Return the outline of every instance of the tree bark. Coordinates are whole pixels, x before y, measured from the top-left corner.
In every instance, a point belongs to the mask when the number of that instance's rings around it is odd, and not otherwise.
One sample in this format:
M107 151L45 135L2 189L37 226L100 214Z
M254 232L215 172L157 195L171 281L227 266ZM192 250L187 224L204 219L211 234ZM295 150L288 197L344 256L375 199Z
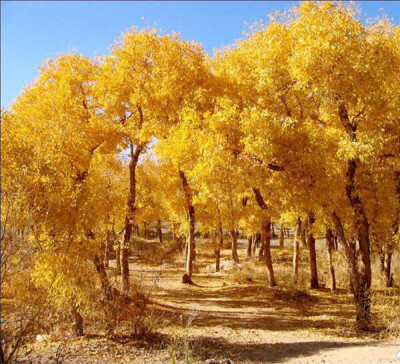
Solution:
M262 235L261 240L264 241L264 250L265 254L266 262L268 277L269 286L272 287L277 285L275 280L273 267L270 247L271 239L271 222L269 218L265 220L264 220L262 224Z
M122 274L121 263L121 243L119 239L118 238L117 244L116 251L115 249L116 259L116 267L117 275L121 275Z
M73 323L73 330L75 335L78 336L84 336L83 319L79 311L79 308L75 303L73 299L71 310L71 314Z
M303 248L308 248L307 243L306 234L306 230L304 227L301 231L301 241Z
M182 278L182 282L186 284L192 284L193 263L195 247L195 209L192 202L192 192L190 188L184 172L179 170L179 175L181 180L185 196L186 203L186 207L189 221L189 233L187 241L186 267L186 270Z
M256 254L256 249L258 242L258 234L254 234L253 237L253 239L252 254L254 258Z
M351 241L347 241L344 232L343 226L339 217L334 211L331 215L335 226L335 230L339 241L345 249L345 253L350 275L350 281L353 288L353 292L356 311L356 321L357 325L360 330L368 330L371 321L370 304L370 287L366 278L364 270L361 269L359 273L358 266L357 257L355 244Z
M276 284L273 268L272 261L270 246L271 238L271 218L268 211L268 207L265 202L261 194L259 189L253 187L253 191L255 199L257 203L262 210L266 211L268 215L266 219L262 223L261 240L261 244L260 253L261 251L262 247L265 255L268 274L269 286L275 286Z
M298 273L300 250L300 242L299 242L301 234L301 221L300 217L297 217L295 234L293 242L293 252L294 250L293 259L293 260L292 282L294 286L297 285L298 281Z
M326 233L326 241L328 256L328 261L330 273L331 281L331 291L334 292L336 291L336 284L335 271L333 263L333 257L334 243L333 234L331 229L327 228Z
M137 146L134 152L134 146L132 142L130 142L130 157L129 170L130 186L128 202L127 204L128 210L127 214L125 218L124 235L122 246L122 254L121 260L122 270L123 292L128 293L130 289L129 257L129 246L133 229L135 216L136 187L136 169L138 160L141 153L143 149L142 146Z
M216 272L219 272L220 270L220 250L218 249L215 250L216 266Z
M221 250L223 247L223 233L221 220L218 225L217 240L215 253L216 255L216 272L219 272L220 270L220 254Z
M346 181L345 192L350 205L353 211L354 219L354 225L357 231L357 239L359 244L360 268L358 271L355 249L351 243L347 244L344 234L343 227L339 219L335 224L339 239L348 251L347 252L354 290L354 295L356 307L356 322L360 330L368 330L371 321L370 304L371 269L370 254L370 246L369 223L365 213L365 209L357 190L355 178L359 160L355 158L350 158L347 162ZM343 99L339 94L338 114L341 122L351 142L357 142L357 123L350 120L348 113L347 106Z
M393 275L391 271L392 254L392 249L393 249L391 244L388 244L384 251L384 256L383 269L385 285L387 287L393 287L394 282L393 281Z
M310 270L311 276L310 283L311 289L315 289L319 288L318 276L317 265L316 253L315 240L314 236L312 232L312 228L315 221L315 217L314 216L311 212L308 216L308 227L309 231L308 238L308 245L310 260Z
M281 224L280 229L280 249L284 248L284 238L285 240L284 233L284 226L285 225Z
M237 264L239 261L239 259L237 251L237 242L238 234L236 230L234 229L233 228L230 232L232 244L232 258Z
M247 251L247 257L251 257L252 255L252 247L253 237L250 233L247 238L248 242Z
M275 229L275 225L272 221L271 223L271 225L272 237L275 238L276 236Z
M107 230L106 238L106 242L104 250L104 264L107 269L109 266L110 253L111 243L111 231L109 230Z

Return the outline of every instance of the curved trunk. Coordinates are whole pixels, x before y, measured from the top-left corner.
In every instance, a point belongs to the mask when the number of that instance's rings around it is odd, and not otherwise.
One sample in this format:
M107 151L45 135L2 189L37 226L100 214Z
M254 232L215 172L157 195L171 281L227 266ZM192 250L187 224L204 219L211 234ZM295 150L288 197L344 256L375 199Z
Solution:
M232 244L232 258L237 264L239 261L239 259L237 251L237 242L238 234L236 230L234 229L233 228L230 232Z
M319 288L318 276L317 265L316 252L315 243L315 239L312 232L312 227L315 221L315 218L313 214L309 214L308 219L308 226L309 230L308 239L308 245L310 260L310 272L311 274L310 285L312 289L316 289Z
M331 229L327 228L326 233L326 241L328 256L328 261L330 273L331 281L331 291L334 292L336 291L336 283L335 272L333 264L333 255L332 257L334 247L334 243L333 234Z
M347 162L346 181L345 192L354 216L353 223L357 231L357 239L359 244L360 268L358 270L355 247L352 243L347 244L344 234L343 227L338 217L334 212L335 227L339 239L345 248L353 284L356 309L356 322L360 330L368 330L371 320L370 305L371 301L370 297L371 275L370 248L369 223L365 211L364 206L358 193L355 178L359 160L351 157ZM350 120L346 103L339 95L338 114L341 122L348 136L350 142L357 142L357 124Z
M121 262L122 268L122 272L123 292L128 293L130 289L129 257L129 246L134 225L135 213L136 189L136 169L138 160L142 150L142 146L137 146L134 152L134 146L132 142L130 142L130 153L129 174L129 178L130 186L128 202L127 204L128 210L127 214L125 218L124 233L123 243L121 248L122 252Z

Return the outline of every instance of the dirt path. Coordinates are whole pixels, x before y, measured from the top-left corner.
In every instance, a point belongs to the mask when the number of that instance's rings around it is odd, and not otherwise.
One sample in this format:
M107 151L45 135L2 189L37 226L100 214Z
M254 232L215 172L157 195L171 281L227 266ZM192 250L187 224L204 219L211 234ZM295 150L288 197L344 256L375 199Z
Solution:
M243 242L238 246L242 269L213 273L213 258L208 249L198 249L194 281L198 286L185 285L181 283L183 256L170 257L161 264L150 264L135 258L131 266L133 281L143 289L152 292L152 323L157 326L157 336L149 343L112 340L100 335L68 341L70 356L63 362L67 364L78 363L105 364L130 363L143 364L174 363L173 358L179 363L228 363L227 358L233 363L337 363L355 364L374 363L400 363L395 357L400 350L400 340L392 342L381 340L375 335L361 336L354 331L354 310L351 296L344 289L334 296L326 289L292 291L286 286L290 279L290 249L286 252L274 251L274 267L278 281L278 288L266 288L265 265L257 260L246 260L246 250ZM57 350L58 343L50 343L41 350L41 358L35 361L22 361L26 363L53 363L49 356ZM231 251L225 250L221 253L225 264L229 265ZM158 249L156 245L150 249ZM112 268L116 262L111 262Z
M214 273L205 272L212 262L212 256L200 256L196 264L198 269L194 281L200 286L189 286L179 283L182 270L173 263L164 264L161 268L132 264L134 276L150 283L157 276L159 280L155 289L155 300L164 313L176 314L176 324L160 330L166 334L185 332L196 362L203 362L211 358L221 360L229 358L235 363L358 363L400 363L395 356L400 350L400 342L381 342L370 336L354 336L353 324L354 316L351 296L344 292L334 297L325 289L314 291L311 297L299 298L288 296L286 291L279 289L269 289L265 287L265 280L252 279L252 282L238 283L232 278L236 275L232 272ZM245 257L245 249L242 245L239 251L242 261ZM186 319L180 320L178 315L183 315ZM224 251L224 256L229 256L229 251Z

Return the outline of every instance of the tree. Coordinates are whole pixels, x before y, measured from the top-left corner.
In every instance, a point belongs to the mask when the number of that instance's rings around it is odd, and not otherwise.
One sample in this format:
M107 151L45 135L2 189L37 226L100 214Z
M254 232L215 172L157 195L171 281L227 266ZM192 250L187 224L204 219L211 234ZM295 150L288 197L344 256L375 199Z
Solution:
M130 287L129 272L129 244L135 219L136 203L136 170L140 156L153 139L162 137L169 126L177 122L180 109L193 96L193 92L202 85L205 73L204 60L204 55L199 45L180 40L177 35L161 35L155 30L140 30L133 28L116 41L109 56L103 62L101 75L97 81L97 89L104 117L114 122L116 131L120 134L119 145L124 149L128 149L130 158L129 167L130 181L122 251L123 291L128 292Z

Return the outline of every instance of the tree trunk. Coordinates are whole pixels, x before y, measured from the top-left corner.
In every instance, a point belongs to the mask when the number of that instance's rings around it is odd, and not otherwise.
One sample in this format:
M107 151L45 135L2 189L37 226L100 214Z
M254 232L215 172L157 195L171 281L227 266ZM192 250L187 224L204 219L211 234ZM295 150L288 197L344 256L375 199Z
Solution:
M122 274L121 265L121 243L119 239L117 241L117 246L115 251L116 257L116 267L117 275L121 275Z
M252 253L252 248L253 236L250 234L249 233L247 240L248 240L247 253L247 257L251 257Z
M220 256L221 250L223 247L223 233L221 220L218 225L217 240L215 252L216 258L216 272L219 272L220 270Z
M269 218L265 220L264 220L262 224L262 235L261 240L265 242L263 243L264 249L264 254L265 254L268 277L269 286L271 287L276 286L276 284L272 262L271 252L270 248L271 238L271 222Z
M83 319L79 311L79 307L74 303L74 300L73 300L71 309L71 313L73 324L73 331L76 336L83 336L84 334L83 323Z
M308 248L307 243L306 234L306 230L304 227L301 231L301 241L303 248Z
M350 280L353 290L356 313L356 321L357 325L360 330L368 330L371 321L370 304L370 287L363 270L359 273L355 243L346 240L343 227L340 219L334 211L331 215L334 223L337 236L339 241L345 249L346 258L350 274Z
M385 253L382 246L381 248L380 246L379 253L379 266L381 275L384 279L385 273L385 269L384 265L385 261Z
M104 264L107 269L109 266L110 253L111 243L111 231L107 229L106 242L104 250Z
M184 172L179 170L179 175L181 180L185 196L187 212L189 220L189 233L187 241L186 267L186 270L182 278L182 282L186 284L192 284L193 263L195 248L195 210L192 201L192 192L190 188Z
M129 244L131 237L132 230L132 226L130 222L128 216L125 220L125 233L123 242L121 250L121 260L123 291L124 293L128 293L130 289L130 283L129 260Z
M370 304L371 269L370 252L369 222L366 216L364 206L358 193L355 178L359 160L354 158L347 160L346 183L345 190L347 198L352 209L354 217L353 224L357 230L357 238L359 243L360 269L358 270L355 248L351 244L347 244L344 233L343 227L336 214L335 231L339 234L338 238L342 243L347 251L348 261L353 283L356 309L356 322L360 330L368 330L371 321ZM343 126L349 138L350 142L357 142L357 125L350 120L345 100L339 98L340 102L338 105L338 115Z
M301 221L300 217L297 217L295 234L293 242L293 252L294 250L293 258L293 262L292 281L293 285L297 285L298 281L298 273L300 250L300 242L299 242L301 234Z
M121 260L122 270L123 292L128 293L130 289L129 256L129 246L133 229L135 216L136 187L136 170L137 164L140 154L142 151L142 146L137 146L134 152L134 146L132 142L130 142L130 156L129 171L130 185L128 202L127 204L128 210L127 214L125 218L124 235L122 246L122 254ZM141 110L140 112L141 118L142 118Z
M258 234L253 234L253 241L252 252L252 256L255 257L256 253L256 249L258 242Z
M237 264L239 261L239 259L237 251L237 242L238 234L236 230L234 229L233 228L230 232L232 244L232 258Z
M308 238L308 244L310 260L310 270L311 276L310 283L311 289L315 289L319 288L318 276L316 255L315 240L314 236L312 232L312 228L315 221L315 217L311 212L308 217L308 227L309 231Z
M160 218L158 221L158 235L160 244L163 244L163 239L162 226Z
M264 254L264 240L262 238L262 234L260 235L259 244L259 257L262 257Z
M275 225L272 221L271 224L271 228L272 234L272 238L275 238L276 236L275 229Z
M326 241L328 256L328 261L330 273L331 281L331 291L334 292L336 291L336 283L335 272L333 264L333 258L332 256L334 248L334 243L333 234L331 229L327 228L326 233Z
M219 272L220 270L220 249L216 249L215 251L216 265L216 272Z
M385 283L386 287L393 287L393 275L391 272L392 252L392 247L393 246L389 245L386 250L385 254L384 263L384 267Z
M280 229L280 249L284 248L284 226L285 225L281 224Z

